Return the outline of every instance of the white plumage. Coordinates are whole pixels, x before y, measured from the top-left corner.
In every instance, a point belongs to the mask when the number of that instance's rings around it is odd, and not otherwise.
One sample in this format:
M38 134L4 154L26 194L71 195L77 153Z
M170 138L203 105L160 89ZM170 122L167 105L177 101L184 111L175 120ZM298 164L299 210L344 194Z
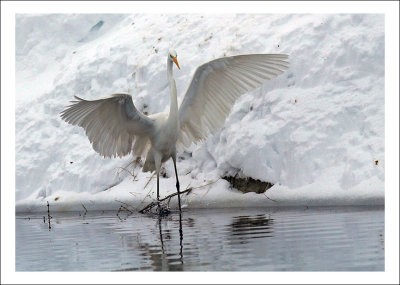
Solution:
M176 167L176 153L196 142L204 140L209 134L213 134L222 127L236 99L245 93L259 87L264 83L284 72L289 66L287 55L279 54L258 54L242 55L220 58L204 64L198 67L187 90L181 105L178 110L176 85L173 76L173 61L179 67L176 51L170 50L168 55L167 70L170 89L170 113L159 113L147 116L136 109L130 94L115 94L105 98L94 100L86 100L75 96L76 100L61 113L61 117L67 122L84 128L94 150L104 157L121 157L132 153L137 156L146 156L143 171L157 171L157 196L159 200L159 171L162 163L172 157L174 164L177 182L177 189L179 195L179 182ZM180 209L180 196L178 196Z
M178 147L184 146L188 147L191 143L206 139L209 133L214 134L218 129L222 127L231 109L235 102L241 95L258 87L264 83L282 73L288 68L287 55L277 54L253 54L249 55L242 55L217 59L204 64L197 68L179 110L179 117L181 128L180 136L178 140Z

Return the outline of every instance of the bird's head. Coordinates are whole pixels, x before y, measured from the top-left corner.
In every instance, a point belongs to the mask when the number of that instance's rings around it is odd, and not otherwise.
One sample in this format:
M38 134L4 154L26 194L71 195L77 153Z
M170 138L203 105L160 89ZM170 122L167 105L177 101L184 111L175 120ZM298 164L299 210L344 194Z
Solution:
M177 59L177 54L175 50L171 49L170 49L168 53L168 59L172 61L177 65L178 69L180 69Z

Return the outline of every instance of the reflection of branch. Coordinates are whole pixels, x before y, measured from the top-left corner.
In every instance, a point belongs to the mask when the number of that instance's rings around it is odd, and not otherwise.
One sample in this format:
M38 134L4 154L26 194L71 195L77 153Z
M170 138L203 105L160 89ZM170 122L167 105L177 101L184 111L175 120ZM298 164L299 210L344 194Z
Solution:
M191 187L185 190L180 192L180 194L185 194L185 193L189 194L193 189L201 188L212 184L218 181L219 179L218 180L210 182L210 183L196 187ZM154 207L158 205L158 202L152 202L138 212L140 213L145 213L147 212ZM162 202L175 196L179 194L176 192L174 193L169 195L158 201L161 202Z
M121 205L118 210L116 215L117 215L118 218L122 221L123 219L119 216L120 212L124 211L129 212L125 218L124 220L128 217L133 214L133 211L129 210L128 208ZM127 205L129 204L124 203ZM122 201L121 203L123 203Z
M128 207L131 207L133 209L135 208L129 204L119 200L115 199L115 201L125 205ZM130 210L128 210L131 212L134 212Z

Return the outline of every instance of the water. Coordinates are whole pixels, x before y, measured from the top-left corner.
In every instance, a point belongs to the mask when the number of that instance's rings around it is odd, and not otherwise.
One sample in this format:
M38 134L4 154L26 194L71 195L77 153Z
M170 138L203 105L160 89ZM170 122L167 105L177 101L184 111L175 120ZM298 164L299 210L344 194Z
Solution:
M176 212L163 219L145 215L110 212L88 213L52 213L50 228L47 220L43 221L43 214L16 214L16 271L384 271L384 207L336 207L331 208L246 209L227 209L184 211L181 216Z

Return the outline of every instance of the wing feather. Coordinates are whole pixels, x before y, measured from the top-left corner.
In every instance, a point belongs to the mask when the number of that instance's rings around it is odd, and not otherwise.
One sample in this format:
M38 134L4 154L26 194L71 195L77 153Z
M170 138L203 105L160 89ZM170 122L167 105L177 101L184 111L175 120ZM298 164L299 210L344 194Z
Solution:
M95 100L86 100L79 97L75 96L76 101L71 101L71 105L61 112L61 118L70 124L77 125L85 129L86 134L92 144L93 149L101 155L105 157L122 157L132 152L138 156L142 156L149 146L149 137L154 128L154 121L136 109L133 103L131 95L127 94L114 94L109 97Z
M281 74L289 68L288 56L283 54L254 54L250 55L242 55L222 58L211 61L198 67L193 77L179 109L179 117L181 129L177 144L179 151L188 146L193 142L204 141L209 133L214 134L218 129L222 127L236 100L243 94L261 86L263 84Z

